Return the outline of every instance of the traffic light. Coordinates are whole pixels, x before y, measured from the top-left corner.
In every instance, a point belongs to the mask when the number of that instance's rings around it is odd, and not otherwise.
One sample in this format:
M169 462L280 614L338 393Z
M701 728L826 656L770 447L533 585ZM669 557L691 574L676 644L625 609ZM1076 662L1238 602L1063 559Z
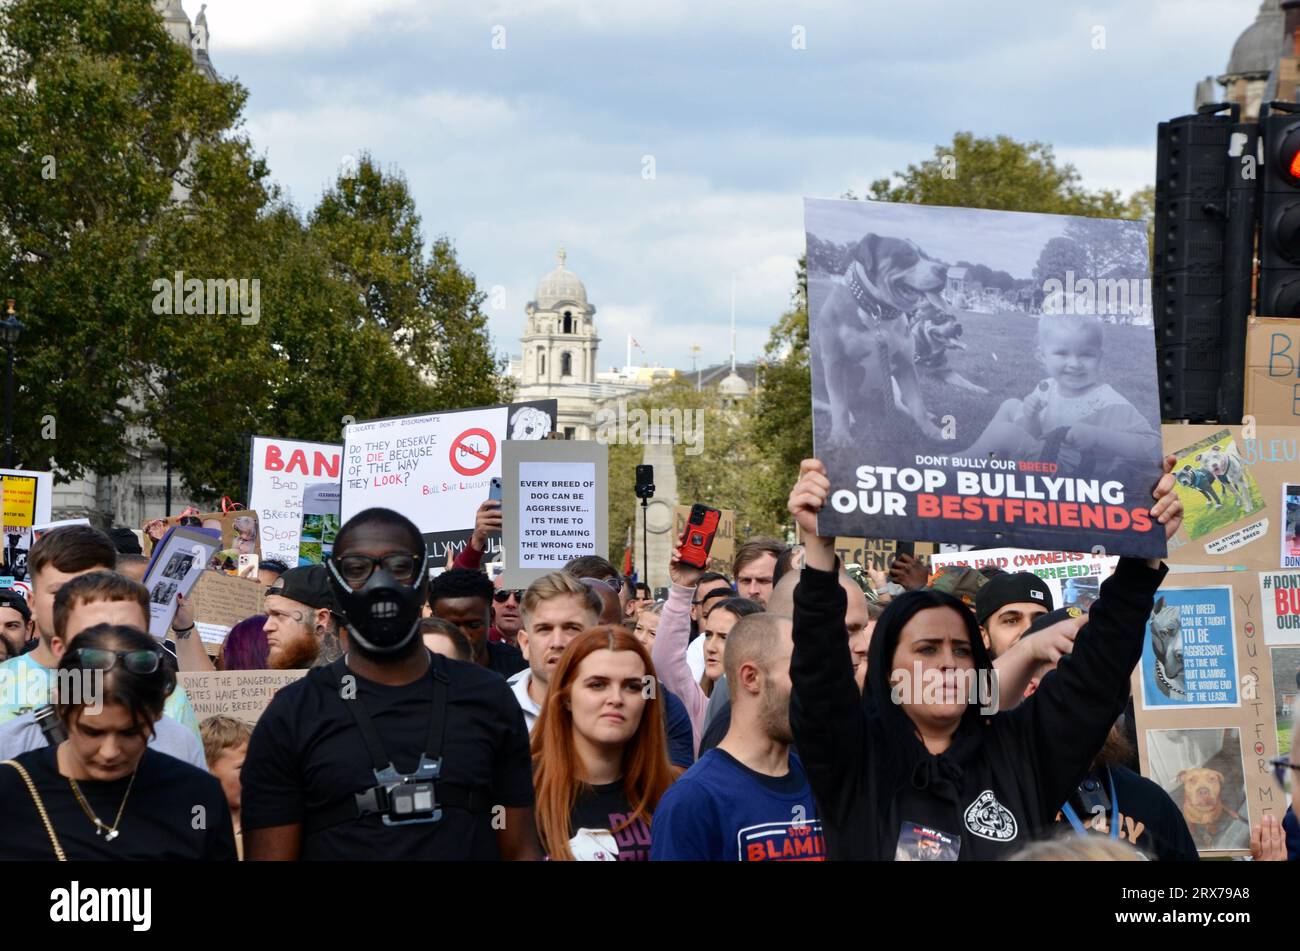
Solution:
M1260 204L1260 267L1257 314L1266 317L1300 317L1300 115L1292 110L1300 110L1297 104L1274 102L1267 105L1268 113L1260 121L1264 160Z
M1206 106L1197 114L1180 117L1158 125L1154 224L1153 301L1162 417L1167 420L1205 421L1218 417L1221 368L1221 336L1224 316L1227 185L1230 135L1237 118L1237 107L1225 105Z

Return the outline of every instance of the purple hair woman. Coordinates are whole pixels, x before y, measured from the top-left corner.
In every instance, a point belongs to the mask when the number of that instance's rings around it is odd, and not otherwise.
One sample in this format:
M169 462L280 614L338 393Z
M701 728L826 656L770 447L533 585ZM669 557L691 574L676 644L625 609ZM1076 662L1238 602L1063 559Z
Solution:
M267 669L269 648L264 626L267 619L267 615L256 615L240 622L231 629L224 643L222 658L222 670L260 670Z

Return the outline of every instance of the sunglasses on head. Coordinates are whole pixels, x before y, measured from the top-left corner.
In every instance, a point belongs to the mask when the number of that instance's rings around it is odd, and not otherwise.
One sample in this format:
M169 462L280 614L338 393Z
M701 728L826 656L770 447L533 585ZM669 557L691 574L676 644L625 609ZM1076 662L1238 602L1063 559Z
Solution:
M617 576L603 579L590 579L604 585L609 588L617 594L621 592L625 582L623 578Z
M201 519L196 516L182 516L179 520L179 525L187 527L201 527Z
M518 589L500 589L494 592L493 598L496 603L505 603L513 596L517 603L521 603L524 592Z
M145 675L155 673L159 668L161 661L161 652L153 649L145 649L126 651L118 651L100 648L80 648L75 651L79 667L86 669L96 669L106 671L113 669L120 661L125 669L131 673Z

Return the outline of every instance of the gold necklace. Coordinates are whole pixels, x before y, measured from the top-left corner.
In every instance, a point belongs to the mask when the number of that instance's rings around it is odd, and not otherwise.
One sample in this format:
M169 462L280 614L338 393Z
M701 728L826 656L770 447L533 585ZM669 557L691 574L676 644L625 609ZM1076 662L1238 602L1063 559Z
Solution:
M118 827L122 818L127 800L133 787L136 771L133 771L113 825L111 828L96 816L83 795L75 779L68 777L71 787L78 802L83 811L96 827L98 835L105 835L105 842L112 842L119 834Z

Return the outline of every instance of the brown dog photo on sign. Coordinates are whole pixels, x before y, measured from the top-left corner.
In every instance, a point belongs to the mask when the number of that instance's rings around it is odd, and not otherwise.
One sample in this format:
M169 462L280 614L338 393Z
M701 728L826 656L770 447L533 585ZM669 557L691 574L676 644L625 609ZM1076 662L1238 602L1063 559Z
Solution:
M1179 806L1199 852L1244 851L1250 847L1250 832L1239 730L1235 728L1147 730L1148 752L1152 779L1160 785Z

